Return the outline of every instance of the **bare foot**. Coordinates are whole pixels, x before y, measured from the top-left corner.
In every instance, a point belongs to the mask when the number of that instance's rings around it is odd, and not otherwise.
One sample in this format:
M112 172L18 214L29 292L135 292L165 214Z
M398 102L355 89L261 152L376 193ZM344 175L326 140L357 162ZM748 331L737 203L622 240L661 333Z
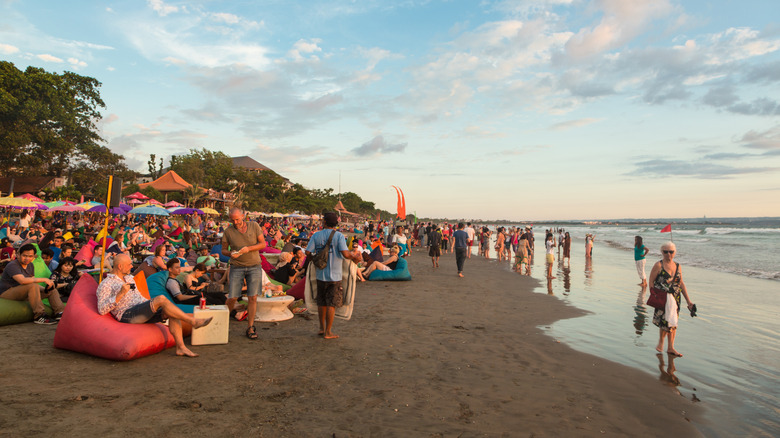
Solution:
M318 336L323 336L325 333L325 331L321 329L318 332Z
M555 279L558 277L551 276L546 278L550 279Z
M465 276L461 273L458 273L459 278L460 277L464 277Z
M667 354L671 355L672 356L679 357L683 357L683 355L675 350L667 350Z
M339 338L339 336L335 334L331 333L329 334L324 334L324 339L335 339Z
M664 352L663 351L663 344L659 344L656 348L656 351L660 353Z
M196 329L207 326L213 319L213 317L210 317L206 319L195 319L193 323L191 328Z
M198 357L199 355L193 352L187 348L185 347L181 347L183 348L177 348L176 355L179 356L194 357Z

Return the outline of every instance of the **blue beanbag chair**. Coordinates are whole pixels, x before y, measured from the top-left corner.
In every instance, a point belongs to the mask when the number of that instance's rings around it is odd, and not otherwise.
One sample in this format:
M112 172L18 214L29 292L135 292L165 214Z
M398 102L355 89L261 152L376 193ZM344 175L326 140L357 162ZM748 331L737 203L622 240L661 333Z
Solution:
M150 276L146 279L150 298L152 299L159 295L163 295L170 301L183 311L192 314L196 305L178 304L177 302L166 289L166 285L169 274L168 271L160 271Z
M407 261L403 258L399 258L395 269L390 271L384 271L374 270L370 275L368 279L371 281L408 281L412 279L408 267Z
M219 244L213 246L210 251L210 254L219 254L219 261L223 263L229 263L230 259L230 257L222 254L222 246L223 245Z

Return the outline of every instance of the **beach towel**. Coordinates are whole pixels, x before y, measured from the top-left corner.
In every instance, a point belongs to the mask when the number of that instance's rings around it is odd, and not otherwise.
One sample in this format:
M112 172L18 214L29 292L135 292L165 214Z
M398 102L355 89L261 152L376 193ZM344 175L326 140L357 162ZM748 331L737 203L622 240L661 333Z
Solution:
M666 305L664 311L664 318L667 322L670 328L676 328L678 325L678 309L676 299L672 296L668 296L666 301Z
M350 320L353 310L356 292L357 274L357 264L349 260L342 261L342 278L343 300L342 306L335 309L335 317L345 320ZM311 263L305 275L304 290L305 302L309 313L317 315L317 304L316 302L317 290L316 269Z

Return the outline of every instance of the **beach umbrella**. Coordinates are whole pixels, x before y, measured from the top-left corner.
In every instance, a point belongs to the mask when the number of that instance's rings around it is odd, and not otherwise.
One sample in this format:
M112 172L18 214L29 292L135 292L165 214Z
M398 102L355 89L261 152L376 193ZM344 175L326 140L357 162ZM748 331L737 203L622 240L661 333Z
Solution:
M14 207L21 208L29 208L34 209L38 208L37 204L27 199L23 198L0 197L0 206Z
M89 211L92 207L104 205L102 203L94 201L88 201L90 202L86 202L78 204L76 205L78 206L85 209L85 210Z
M50 208L49 211L75 212L80 212L85 211L85 209L76 205L69 205L65 204L56 207Z
M150 199L149 197L140 192L136 192L132 194L125 197L126 199L137 200L146 200Z
M126 211L126 212L131 210L133 207L130 206L130 205L122 203L120 203L118 207Z
M32 201L36 203L44 203L44 201L36 196L29 193L28 193L21 195L17 197L20 198L26 199Z
M153 205L162 206L163 204L161 202L154 199L149 199L147 202L148 204Z
M142 204L145 203L141 200L136 199L132 199L128 201L128 204Z
M184 205L176 201L173 201L173 200L163 204L163 207L169 208L176 207L184 207Z
M48 210L49 208L45 205L42 203L37 203L36 201L36 203L38 206L38 210Z
M87 210L87 211L92 212L106 213L106 206L103 204L99 205L94 206ZM117 207L113 207L108 211L112 214L117 215L123 215L127 214L127 211L121 208Z
M275 213L271 214L271 217L277 218L281 218L286 217L283 214L279 213Z
M165 216L169 216L169 212L163 208L151 206L139 206L127 212L131 214L152 215Z
M215 210L211 208L207 207L206 207L199 209L201 210L203 214L212 214L217 215L220 213Z
M168 209L171 214L178 215L187 215L195 213L198 214L204 214L203 210L192 208L170 208L172 209Z

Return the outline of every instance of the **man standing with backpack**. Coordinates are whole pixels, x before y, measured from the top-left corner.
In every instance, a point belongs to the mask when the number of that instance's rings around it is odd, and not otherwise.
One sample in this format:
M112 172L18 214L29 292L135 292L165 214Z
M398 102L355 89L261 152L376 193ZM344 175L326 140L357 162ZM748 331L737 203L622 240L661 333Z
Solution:
M312 235L306 249L307 258L310 258L323 251L327 251L327 265L323 268L315 267L316 259L309 265L316 269L317 287L317 299L319 322L319 334L326 339L337 339L338 335L333 334L331 330L335 316L335 307L341 307L343 299L342 278L342 262L345 258L357 262L363 261L348 250L345 236L335 229L338 224L338 215L332 211L323 215L324 228Z

